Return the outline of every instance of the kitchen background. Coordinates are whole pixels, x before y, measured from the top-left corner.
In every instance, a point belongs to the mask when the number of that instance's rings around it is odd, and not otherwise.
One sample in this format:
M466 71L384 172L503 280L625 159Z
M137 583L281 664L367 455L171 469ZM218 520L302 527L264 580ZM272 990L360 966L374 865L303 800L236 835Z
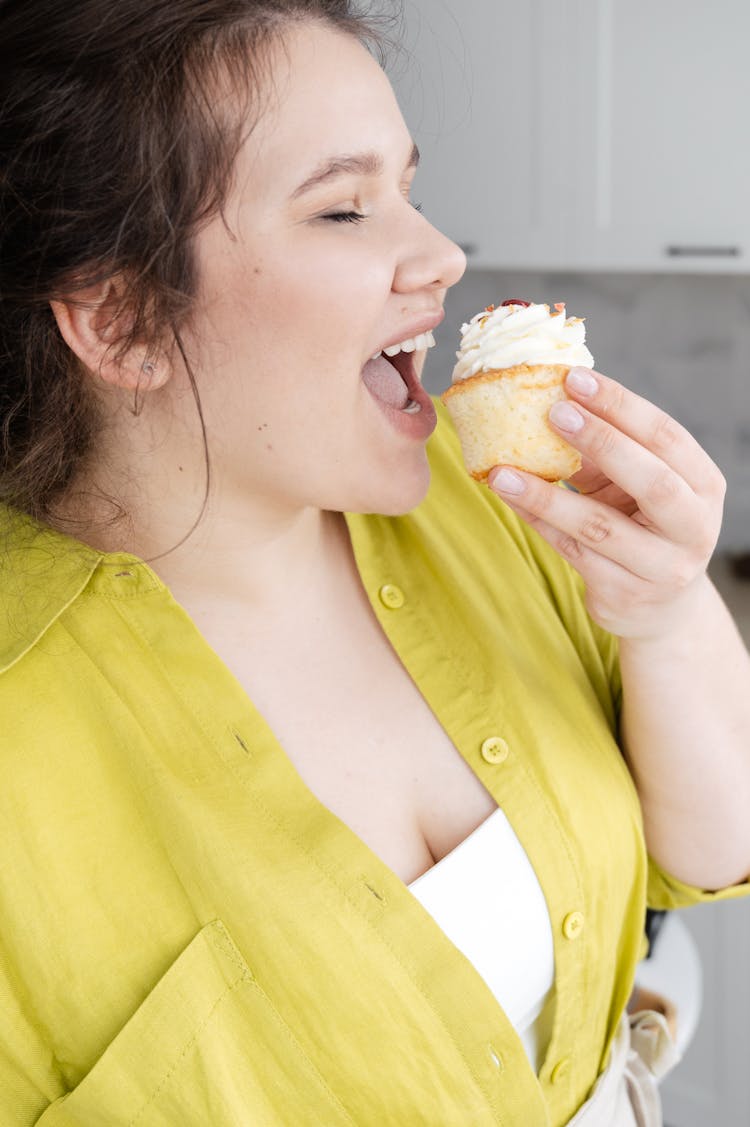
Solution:
M750 642L750 581L737 577L742 561L750 562L750 296L750 71L750 9L745 0L476 0L403 0L407 48L388 64L407 121L423 155L413 194L431 220L467 250L468 274L446 301L447 315L425 370L425 383L434 394L449 384L460 324L484 306L511 298L566 304L569 313L586 317L587 339L598 368L662 406L693 432L725 473L728 485L724 527L712 574ZM669 1127L750 1127L750 901L696 908L679 914L700 961L703 999L699 1023L679 1067L661 1085Z

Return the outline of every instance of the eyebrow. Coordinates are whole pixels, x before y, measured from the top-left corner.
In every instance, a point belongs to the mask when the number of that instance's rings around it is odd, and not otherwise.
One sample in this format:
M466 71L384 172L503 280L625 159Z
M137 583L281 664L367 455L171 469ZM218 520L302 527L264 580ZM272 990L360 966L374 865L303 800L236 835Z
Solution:
M382 172L384 163L382 158L377 152L365 152L359 154L335 156L327 159L306 179L293 191L291 199L294 200L332 179L344 175L353 175L376 176ZM407 171L415 167L419 164L420 155L417 145L413 144L410 156L406 166Z

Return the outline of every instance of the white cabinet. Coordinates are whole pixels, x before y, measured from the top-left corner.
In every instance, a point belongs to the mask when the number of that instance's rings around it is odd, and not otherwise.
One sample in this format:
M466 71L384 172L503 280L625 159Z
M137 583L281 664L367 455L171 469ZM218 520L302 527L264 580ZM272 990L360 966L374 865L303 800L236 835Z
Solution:
M702 268L725 271L750 269L750 148L746 115L750 97L750 72L747 47L750 34L750 6L743 0L590 0L578 7L584 14L579 30L589 55L592 80L586 101L579 105L582 144L577 161L585 168L574 226L581 262L587 266L657 269Z
M491 0L405 0L410 52L393 78L406 116L424 157L415 192L434 222L470 250L472 264L484 268L750 272L750 129L745 122L750 93L747 45L750 40L750 8L745 0Z

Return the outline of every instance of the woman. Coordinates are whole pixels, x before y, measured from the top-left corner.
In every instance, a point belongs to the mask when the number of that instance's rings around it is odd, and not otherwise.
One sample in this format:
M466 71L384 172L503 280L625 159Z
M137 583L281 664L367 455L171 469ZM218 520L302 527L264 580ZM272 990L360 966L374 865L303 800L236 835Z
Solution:
M3 484L2 761L0 1100L2 1124L271 1124L625 1124L660 1121L650 1071L628 1054L629 1022L622 1017L642 945L644 909L743 893L750 864L749 660L704 570L719 528L721 475L688 435L656 409L598 373L574 373L562 425L587 459L576 493L501 472L485 491L463 472L455 440L417 381L446 290L462 276L464 257L409 201L417 155L384 74L364 45L369 30L343 0L81 0L74 8L40 0L0 6L2 191L1 282ZM452 941L451 903L438 921L414 881L447 873L473 843L472 863L459 871L474 936L491 952L482 964ZM370 358L406 341L397 376ZM403 376L410 398L400 410L392 392Z

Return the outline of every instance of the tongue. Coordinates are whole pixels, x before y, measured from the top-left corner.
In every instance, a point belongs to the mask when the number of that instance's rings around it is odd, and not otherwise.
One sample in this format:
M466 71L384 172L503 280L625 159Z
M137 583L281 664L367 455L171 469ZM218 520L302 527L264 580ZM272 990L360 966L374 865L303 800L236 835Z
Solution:
M362 372L362 378L368 389L374 397L389 406L399 409L404 409L409 399L408 390L404 381L398 371L382 354L377 359L368 361Z

